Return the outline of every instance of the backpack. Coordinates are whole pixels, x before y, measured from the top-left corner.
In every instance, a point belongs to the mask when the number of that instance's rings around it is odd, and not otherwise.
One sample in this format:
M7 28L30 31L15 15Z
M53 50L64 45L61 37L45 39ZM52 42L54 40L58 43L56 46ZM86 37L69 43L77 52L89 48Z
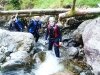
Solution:
M17 31L23 31L23 25L21 21L19 20L21 19L16 19L14 23L15 23L15 28L16 26Z
M39 29L41 24L40 21L31 20L29 25L28 30L30 33L34 33L38 32L38 28Z

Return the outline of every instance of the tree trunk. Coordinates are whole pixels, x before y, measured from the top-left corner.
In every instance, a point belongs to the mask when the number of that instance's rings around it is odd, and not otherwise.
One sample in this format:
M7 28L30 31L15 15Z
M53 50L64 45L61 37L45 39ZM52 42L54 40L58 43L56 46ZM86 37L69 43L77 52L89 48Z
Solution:
M99 14L100 14L100 8L90 8L86 9L82 10L84 9L78 9L74 11L76 12L72 13L72 11L71 11L64 13L59 14L59 18L61 19L70 17L79 16L89 15L94 14L92 15Z
M69 11L71 9L32 9L28 10L16 10L4 11L0 11L0 15L9 15L18 14L16 13L21 14L38 14L45 15L43 14L48 15L58 15L59 13L63 13Z

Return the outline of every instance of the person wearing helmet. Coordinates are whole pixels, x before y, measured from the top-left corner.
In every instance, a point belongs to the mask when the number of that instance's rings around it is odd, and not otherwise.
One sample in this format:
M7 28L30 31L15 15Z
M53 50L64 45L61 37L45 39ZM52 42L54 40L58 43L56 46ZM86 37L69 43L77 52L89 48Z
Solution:
M8 24L10 25L9 30L14 31L18 31L22 32L23 30L23 24L19 17L18 18L18 14L15 15L17 16L12 16L11 19Z
M39 29L41 29L42 22L40 21L40 17L38 16L34 16L36 17L32 18L29 24L28 28L28 32L32 33L35 38L35 42L39 42L38 41L40 35L39 34Z
M8 23L9 27L8 30L13 31L15 31L15 24L14 20L15 16L11 16L11 18Z
M57 24L56 25L55 18L54 17L50 17L49 20L49 22L47 28L46 35L45 39L47 40L47 37L49 41L48 50L52 50L53 45L54 47L54 49L56 57L60 57L59 46L60 46L62 41L62 37L60 29Z

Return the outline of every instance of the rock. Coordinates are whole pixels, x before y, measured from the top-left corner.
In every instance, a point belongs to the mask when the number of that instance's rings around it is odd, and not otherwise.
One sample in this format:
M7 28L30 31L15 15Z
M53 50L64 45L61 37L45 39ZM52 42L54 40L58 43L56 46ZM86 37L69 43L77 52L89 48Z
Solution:
M67 19L67 23L70 27L70 29L75 29L83 22L76 19L73 17L72 17Z
M78 26L78 27L73 33L74 36L79 35L83 36L82 35L82 34L84 30L84 29L87 25L87 24L91 22L91 20L86 20L88 21L85 21Z
M2 63L5 59L6 57L4 53L3 48L1 48L0 51L0 63Z
M46 52L42 51L41 51L37 53L33 56L33 60L36 64L40 64L40 63L44 62L46 56Z
M75 72L79 74L82 70L82 68L78 66L74 65L73 64L73 68Z
M35 51L31 53L33 53L33 54L43 51L47 51L48 45L49 44L45 44L45 39L44 38L40 38L37 43L36 42L32 51Z
M69 46L68 51L69 58L74 58L77 54L78 56L79 51L76 47L70 47Z
M51 75L75 75L71 72L67 71L63 72L59 72Z
M0 29L0 50L4 51L5 54L9 55L9 53L21 50L26 51L30 51L30 49L32 45L34 38L33 40L33 35L29 33L19 32L12 32L5 30Z
M86 75L86 73L85 72L81 72L80 75Z
M87 24L91 22L91 20L86 20L88 21L85 21L78 26L78 27L73 33L74 40L78 43L82 44L83 46L82 34L84 30L84 28L85 28Z
M0 54L0 63L2 63L6 58L5 54Z
M86 57L87 63L93 67L93 73L94 71L95 75L99 75L98 74L100 71L100 17L98 18L97 18L89 22L86 26L82 35L84 44L84 49Z
M25 67L26 65L31 63L31 59L29 53L28 53L25 51L18 51L16 52L11 54L9 60L7 61L3 64L1 66L2 69L8 69L11 68L9 69L13 68L11 69L16 68Z
M95 75L91 72L93 71L88 70L87 71L81 72L80 75Z

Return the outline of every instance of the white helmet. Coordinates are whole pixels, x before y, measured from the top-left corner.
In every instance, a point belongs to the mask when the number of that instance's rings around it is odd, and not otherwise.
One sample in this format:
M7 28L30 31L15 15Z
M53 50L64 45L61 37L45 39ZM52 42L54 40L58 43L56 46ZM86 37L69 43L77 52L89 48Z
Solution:
M34 16L34 18L36 21L40 20L40 16Z
M49 20L49 25L52 26L55 24L55 17L50 17Z
M50 17L49 20L49 22L55 22L55 17Z

